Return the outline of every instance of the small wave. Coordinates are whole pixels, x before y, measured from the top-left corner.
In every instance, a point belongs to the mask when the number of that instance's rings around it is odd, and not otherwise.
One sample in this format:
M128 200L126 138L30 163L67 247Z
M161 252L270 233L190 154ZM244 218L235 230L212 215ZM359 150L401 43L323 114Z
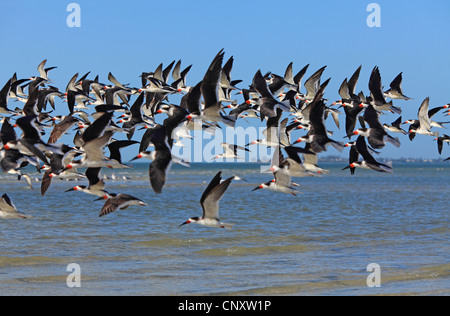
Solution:
M65 263L67 262L67 258L62 258L48 257L40 256L18 257L13 257L1 256L0 259L0 267L4 267L27 266L44 264L61 263Z
M196 251L196 253L203 255L210 256L221 256L225 255L232 256L230 255L237 256L253 255L268 254L280 253L305 252L311 250L310 247L303 245L284 245L280 246L272 246L250 247L235 247L225 248L205 249Z

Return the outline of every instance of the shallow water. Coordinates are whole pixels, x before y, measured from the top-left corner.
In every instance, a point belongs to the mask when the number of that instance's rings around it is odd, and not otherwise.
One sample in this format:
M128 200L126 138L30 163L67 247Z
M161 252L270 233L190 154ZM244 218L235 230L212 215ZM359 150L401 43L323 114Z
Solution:
M148 163L134 165L133 169L104 170L105 174L116 178L107 180L107 191L131 194L145 201L147 206L134 206L98 218L103 202L92 196L78 192L64 192L78 182L54 181L43 198L40 194L40 182L33 182L34 190L29 189L25 182L6 175L0 178L0 194L7 193L21 212L34 216L30 219L0 219L0 295L345 295L450 295L450 264L448 195L446 187L450 174L450 166L446 164L394 164L394 174L383 174L359 169L353 177L340 169L344 166L338 163L321 164L331 172L321 177L293 179L300 185L297 196L261 190L251 191L256 186L271 179L272 175L260 173L260 164L231 163L193 164L190 168L174 166L162 194L156 196L148 182ZM208 228L193 224L177 227L189 217L202 215L199 200L204 189L218 170L223 170L223 178L236 174L248 181L233 181L221 202L220 217L225 222L236 223L232 230ZM81 287L67 287L67 265L77 263L81 270ZM381 270L380 287L369 287L367 265L377 263Z

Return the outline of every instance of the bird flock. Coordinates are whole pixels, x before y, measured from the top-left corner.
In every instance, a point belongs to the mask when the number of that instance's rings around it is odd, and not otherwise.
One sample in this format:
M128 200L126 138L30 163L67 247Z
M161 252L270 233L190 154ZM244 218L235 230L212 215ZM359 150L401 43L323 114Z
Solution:
M106 200L98 216L104 216L119 209L124 209L132 205L146 205L142 199L123 193L112 193L105 189L106 184L100 173L102 168L133 168L121 160L121 149L139 143L139 150L132 160L143 158L149 159L149 180L151 189L158 194L162 194L172 162L189 167L189 162L173 155L173 146L183 146L181 139L193 140L192 131L213 132L223 127L234 128L239 120L255 119L266 125L263 139L252 140L245 146L222 143L224 151L213 158L239 158L238 151L250 151L253 145L272 147L274 152L269 172L274 178L255 187L252 191L263 189L296 195L298 185L292 178L328 174L318 163L318 155L328 150L330 146L341 152L349 147L349 164L342 169L350 169L352 176L358 167L380 172L393 172L392 164L377 161L375 157L388 143L399 148L402 142L392 134L407 135L412 142L416 134L428 135L437 141L438 153L442 153L444 142L450 143L450 137L432 129L444 127L445 122L434 122L435 114L449 110L449 104L429 110L429 97L425 98L419 108L417 117L403 121L401 108L393 104L395 99L412 100L401 91L402 73L392 80L389 90L384 91L379 67L373 67L368 84L369 94L355 91L362 66L358 67L349 79L345 78L338 91L340 98L333 102L323 97L330 79L322 80L326 65L306 77L309 63L294 75L292 61L283 75L257 70L248 88L238 88L243 80L232 79L233 55L226 62L223 48L213 59L200 81L189 82L188 75L192 65L182 69L180 60L174 61L164 68L162 63L153 71L140 73L141 84L139 88L122 83L109 73L107 82L101 82L98 75L94 79L89 78L90 72L80 77L77 72L63 89L54 86L49 76L50 71L58 67L46 67L46 59L36 67L39 75L18 79L16 72L0 90L1 141L0 166L4 173L17 175L19 180L26 179L30 185L30 175L22 170L31 163L41 175L41 196L45 195L54 179L79 179L87 184L74 186L65 192L76 191L96 196L98 200ZM219 202L232 181L242 179L235 175L223 181L221 170L213 177L200 199L203 212L202 217L192 217L179 226L192 223L213 227L230 228L234 225L219 220ZM30 217L19 212L5 192L0 201L0 218ZM345 119L345 140L336 140L326 124L330 116L339 129L342 114ZM59 108L65 115L51 115L56 110L57 98L68 104L64 110ZM394 114L398 116L391 124L383 123L379 120L387 114ZM61 137L73 133L73 143L61 143ZM140 139L136 140L136 130L145 130ZM172 104L171 96L180 96L178 104ZM22 107L12 108L12 102L24 103ZM161 123L156 122L158 115L165 115ZM290 136L303 131L305 135L297 137ZM409 125L405 131L401 125Z

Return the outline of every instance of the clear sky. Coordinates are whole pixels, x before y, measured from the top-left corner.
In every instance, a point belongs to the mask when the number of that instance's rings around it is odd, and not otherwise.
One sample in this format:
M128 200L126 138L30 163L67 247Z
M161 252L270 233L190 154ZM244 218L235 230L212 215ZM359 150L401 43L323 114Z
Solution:
M247 87L258 69L283 75L287 65L292 61L295 73L307 64L311 65L305 78L321 67L327 65L322 79L332 78L324 97L331 100L339 99L338 88L344 79L351 76L358 66L363 66L356 90L368 94L368 79L374 66L379 66L384 86L388 87L396 75L403 71L403 91L415 100L394 100L394 104L403 108L403 119L416 118L419 105L426 97L430 97L430 108L449 103L450 71L450 1L368 1L358 0L328 1L267 1L263 0L219 1L129 1L80 0L75 2L81 7L81 27L70 28L66 23L69 13L65 10L71 1L50 1L18 0L0 2L0 31L2 42L0 53L0 82L6 82L15 71L20 78L37 75L36 67L44 59L48 59L47 66L58 66L49 75L55 85L64 90L69 79L76 73L83 74L91 70L92 77L98 74L103 82L107 83L107 73L112 72L120 81L139 87L141 71L153 71L161 62L167 65L172 61L182 59L182 66L193 65L186 82L193 85L200 81L210 62L220 49L225 48L225 60L234 55L233 79L242 79L241 88ZM404 157L439 158L436 143L429 137L418 135L412 143L406 136L395 134L402 142L400 149L388 144L382 151L382 156L396 158ZM380 27L369 27L366 22L368 15L367 6L373 2L380 5ZM392 123L398 115L391 114L381 118L383 123ZM56 112L67 113L66 104L58 102ZM445 146L442 158L450 157L450 147ZM438 114L437 121L450 121L450 117ZM335 138L341 141L344 134L342 126ZM337 154L336 150L330 148L329 154ZM450 133L441 129L440 134ZM344 113L340 119L344 125ZM330 128L336 129L329 120Z

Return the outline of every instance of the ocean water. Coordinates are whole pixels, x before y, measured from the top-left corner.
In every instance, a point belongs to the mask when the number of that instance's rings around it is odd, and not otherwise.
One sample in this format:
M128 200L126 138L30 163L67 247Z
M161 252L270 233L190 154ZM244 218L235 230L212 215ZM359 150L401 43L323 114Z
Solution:
M384 174L359 169L354 176L340 169L345 165L338 163L322 163L322 167L329 169L330 173L321 177L294 178L299 185L297 196L263 190L251 191L254 187L272 178L271 174L260 173L260 164L230 163L192 164L190 168L174 165L161 195L153 193L148 180L148 163L140 163L129 169L101 170L110 178L106 183L106 189L111 192L131 194L145 201L148 206L132 206L100 218L98 214L104 202L84 193L64 191L85 181L54 181L43 198L40 194L40 183L33 177L33 190L13 176L3 175L0 179L0 194L7 193L19 210L33 217L29 219L0 219L0 295L315 295L450 295L450 222L448 194L449 164L394 164L394 174ZM179 227L188 217L201 216L200 197L207 184L220 169L225 177L238 175L248 181L233 181L220 203L220 217L225 222L236 223L232 230L209 228L192 224ZM67 268L73 262L80 268L80 287L69 287L72 270ZM379 273L378 286L368 287L374 271ZM377 264L378 271L366 269L371 264Z

